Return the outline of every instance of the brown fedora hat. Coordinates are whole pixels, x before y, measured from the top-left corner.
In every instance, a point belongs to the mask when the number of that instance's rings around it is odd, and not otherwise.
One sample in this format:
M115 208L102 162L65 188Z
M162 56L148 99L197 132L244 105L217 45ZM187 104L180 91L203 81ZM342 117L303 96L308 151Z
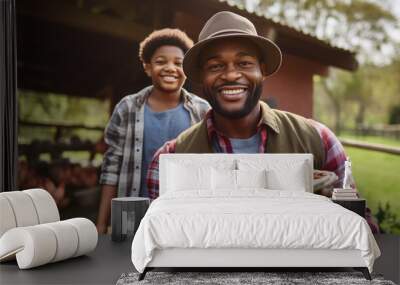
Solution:
M266 64L267 71L267 75L271 75L279 69L282 61L282 54L278 46L268 39L258 35L254 25L246 18L234 13L227 11L223 11L215 14L208 20L199 34L198 41L185 55L183 62L183 68L187 77L192 81L200 83L200 74L199 57L201 52L205 46L218 39L224 38L242 38L249 39L257 45Z

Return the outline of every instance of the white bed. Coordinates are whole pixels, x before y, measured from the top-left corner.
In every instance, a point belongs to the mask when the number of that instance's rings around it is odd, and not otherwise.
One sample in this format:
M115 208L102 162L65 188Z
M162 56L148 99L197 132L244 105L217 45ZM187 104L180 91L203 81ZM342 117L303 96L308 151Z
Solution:
M332 202L326 197L312 194L312 177L313 165L312 156L308 154L269 154L261 155L237 154L233 155L217 154L173 154L160 156L160 197L153 202L142 221L132 243L132 261L137 270L142 273L141 280L149 269L157 267L290 267L352 267L361 269L366 278L370 278L374 260L381 254L367 223L362 217Z

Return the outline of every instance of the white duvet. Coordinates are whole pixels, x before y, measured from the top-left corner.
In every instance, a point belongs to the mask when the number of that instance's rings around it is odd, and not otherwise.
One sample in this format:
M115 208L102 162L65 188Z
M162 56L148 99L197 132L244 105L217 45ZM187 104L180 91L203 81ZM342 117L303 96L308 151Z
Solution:
M332 202L328 198L310 193L295 191L283 191L260 189L249 189L231 192L219 191L219 197L215 197L216 192L209 195L203 192L200 196L198 191L187 191L167 193L153 202L142 221L134 238L132 246L132 261L136 269L141 273L152 259L154 250L168 248L235 248L338 249L358 249L371 273L374 261L380 255L380 251L366 221L358 215Z

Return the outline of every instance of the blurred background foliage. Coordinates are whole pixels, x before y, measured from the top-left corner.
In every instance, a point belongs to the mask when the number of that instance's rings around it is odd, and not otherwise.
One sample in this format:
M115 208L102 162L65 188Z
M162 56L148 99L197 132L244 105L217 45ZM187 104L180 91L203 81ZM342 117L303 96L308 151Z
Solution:
M276 21L295 28L331 43L332 45L356 51L361 62L371 62L375 64L390 63L391 59L395 54L396 45L400 44L400 39L393 38L393 32L399 33L400 27L398 17L392 10L397 0L234 0L234 2L250 10L266 16ZM390 54L390 59L386 58L386 54Z
M320 77L315 77L314 104L314 117L330 126L339 136L343 129L355 129L358 127L391 124L400 124L400 117L399 113L400 103L400 60L396 60L390 64L382 67L378 67L371 65L363 65L355 72L351 73L339 70L331 70L329 77L324 78Z
M46 93L20 89L18 92L19 122L25 122L60 125L81 125L89 127L97 127L104 128L109 118L110 101L101 99L76 97L62 94ZM45 138L53 138L56 134L56 128L37 128L20 124L19 127L19 143L29 143L36 139L37 140ZM71 129L63 130L63 139L69 139L72 137L78 137L83 140L88 140L94 143L98 141L102 136L102 131L78 129Z

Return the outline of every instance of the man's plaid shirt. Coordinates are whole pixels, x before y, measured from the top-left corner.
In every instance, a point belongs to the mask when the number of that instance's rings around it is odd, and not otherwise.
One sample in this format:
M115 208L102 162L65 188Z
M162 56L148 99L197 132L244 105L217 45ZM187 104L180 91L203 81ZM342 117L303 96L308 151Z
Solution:
M108 148L104 156L99 184L114 185L118 187L118 197L133 196L138 196L141 183L142 153L143 145L144 119L144 104L151 92L153 86L149 86L135 94L124 97L116 106L104 133L104 139L108 146ZM200 121L204 116L210 107L206 101L182 89L183 106L189 112L192 125Z
M310 119L310 121L317 130L321 138L325 152L325 162L321 170L334 171L339 179L336 185L341 185L344 177L344 162L346 158L344 149L337 137L324 125L315 121ZM167 142L158 150L149 166L149 169L147 175L147 182L149 197L153 199L157 198L159 193L159 154L174 153L176 145L176 140L172 140ZM215 128L213 122L213 113L211 109L205 116L209 141L217 144L220 153L233 153L233 149L229 139ZM268 138L266 125L259 123L257 132L258 132L261 138L259 148L259 153L264 153L266 144Z
M310 121L319 133L325 152L325 162L321 170L333 171L339 178L335 185L338 187L343 184L344 174L344 164L346 157L343 146L331 130L324 125L320 123L310 119ZM176 140L172 140L165 143L156 153L149 167L147 178L147 183L150 199L157 199L159 192L159 158L160 154L175 153ZM216 143L221 153L233 153L233 149L230 140L221 133L216 130L213 123L213 113L211 109L207 113L205 118L207 127L209 141ZM265 146L268 138L266 125L260 123L258 126L258 132L261 137L259 149L259 153L265 153ZM374 220L369 208L366 208L365 217L373 233L379 233L380 231L378 224Z

